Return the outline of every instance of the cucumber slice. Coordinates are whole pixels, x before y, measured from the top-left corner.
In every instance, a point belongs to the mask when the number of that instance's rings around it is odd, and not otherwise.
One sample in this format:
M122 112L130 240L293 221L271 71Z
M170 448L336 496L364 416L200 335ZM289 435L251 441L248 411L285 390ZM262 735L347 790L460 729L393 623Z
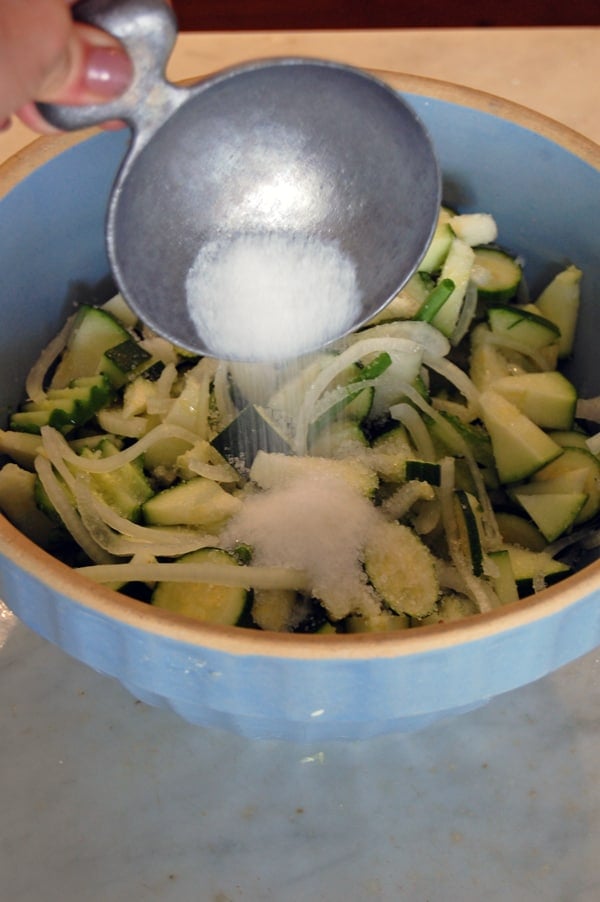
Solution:
M443 595L436 608L432 613L421 618L411 618L411 627L419 627L454 622L467 618L479 613L479 609L473 600L465 596L454 593Z
M433 486L440 486L441 482L441 469L439 464L426 461L416 460L407 460L405 466L405 477L407 481L414 480L425 482Z
M347 633L354 633L393 632L410 628L411 624L410 619L406 614L399 614L392 611L384 609L376 613L371 613L363 615L351 615L343 622Z
M235 625L243 618L248 602L249 594L246 589L237 587L227 587L203 583L167 582L157 583L151 598L151 604L174 613L205 622L224 625ZM239 566L234 556L223 550L214 548L206 548L184 555L177 560L182 563L215 563L235 566Z
M434 558L429 550L409 528L396 522L383 522L371 532L364 553L364 567L372 585L387 607L398 614L404 613L416 617L421 617L433 612L439 593L439 586L435 570Z
M368 446L368 442L360 425L352 420L340 419L324 429L313 439L309 439L309 450L311 455L319 457L342 459L361 455Z
M14 461L22 467L29 470L33 470L35 457L39 454L42 447L41 439L37 434L0 429L0 453L8 455Z
M474 252L472 248L459 238L454 238L440 273L440 281L448 280L453 282L454 290L431 321L433 325L448 337L452 336L459 318L471 272L474 258Z
M502 483L518 482L525 479L561 454L564 450L516 407L492 389L486 389L480 396L481 416L491 440L498 477Z
M546 541L541 533L535 525L529 520L517 514L503 511L496 513L496 521L501 535L504 542L508 544L521 546L532 551L541 551L545 549L546 545Z
M569 266L554 278L541 293L536 302L536 306L542 315L555 324L560 332L560 336L558 348L560 357L566 357L572 353L580 302L580 286L582 275L581 270L574 266Z
M547 541L551 542L570 530L574 524L588 497L584 492L570 492L558 493L546 491L534 491L540 486L523 487L514 493L514 498L528 514L539 529Z
M75 379L85 376L95 376L100 370L103 356L107 350L128 340L130 335L121 323L105 309L82 305L76 314L64 353L52 379L52 388L62 388L67 386Z
M440 215L434 234L424 257L419 266L419 271L427 273L433 273L438 271L442 266L447 256L455 236L450 226L446 217Z
M585 448L571 447L565 447L562 454L554 461L539 470L533 478L536 485L549 480L555 481L561 477L564 486L578 489L587 495L586 503L581 509L575 521L578 524L588 521L600 511L600 462L597 457Z
M288 632L293 620L293 616L297 601L297 593L290 590L264 589L262 590L254 590L251 611L251 617L254 624L263 630L277 632Z
M43 426L49 425L65 433L88 422L99 410L108 404L112 396L112 389L106 377L100 374L95 376L77 378L65 389L50 389L43 400L27 402L21 410L11 416L10 421L11 429L24 432L39 433Z
M143 520L149 525L168 526L182 525L199 527L210 532L220 529L228 519L240 509L242 503L240 499L228 493L217 483L207 478L199 476L191 480L174 485L156 494L142 505Z
M560 337L560 330L553 322L528 310L508 305L496 305L488 308L487 315L489 326L494 334L519 342L534 351L544 348L559 341Z
M135 339L129 338L124 341L106 350L101 359L100 369L107 377L113 386L119 388L139 374L151 361L151 356Z
M454 495L454 507L457 526L462 548L466 550L471 566L471 570L475 576L482 576L484 571L484 555L478 513L478 503L476 498L464 490L457 490Z
M142 505L154 495L153 490L144 473L140 459L125 464L109 473L89 473L90 486L103 500L117 511L122 516L136 522L141 518ZM102 457L108 457L118 453L118 449L108 440L103 440L98 447ZM84 448L81 457L95 457L94 452Z
M9 462L0 469L0 509L11 522L30 539L43 547L49 546L56 525L39 508L35 499L35 487L37 479L35 474L20 467L15 463Z
M547 586L556 583L570 574L572 569L567 565L556 560L548 553L544 551L537 552L512 545L508 545L506 550L508 551L520 598L526 597L539 589L540 582Z
M252 466L258 451L274 452L284 454L291 454L292 450L287 440L265 410L255 405L249 405L223 430L212 440L213 447L237 470L245 473Z
M522 269L518 262L506 252L498 248L484 247L476 247L474 253L474 259L471 274L471 279L477 287L479 297L487 301L507 301L515 296L522 278Z
M513 404L536 424L545 429L570 430L573 424L578 393L572 383L557 371L548 371L520 374L501 378L494 382L493 389Z

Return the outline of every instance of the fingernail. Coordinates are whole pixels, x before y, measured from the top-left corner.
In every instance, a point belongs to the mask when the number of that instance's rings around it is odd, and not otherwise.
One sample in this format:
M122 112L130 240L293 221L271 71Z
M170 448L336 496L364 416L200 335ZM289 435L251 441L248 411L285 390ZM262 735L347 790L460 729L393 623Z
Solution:
M96 46L89 46L86 54L85 65L85 81L87 89L94 94L104 98L110 98L118 96L123 93L130 83L132 75L132 66L131 61L127 54L119 48Z

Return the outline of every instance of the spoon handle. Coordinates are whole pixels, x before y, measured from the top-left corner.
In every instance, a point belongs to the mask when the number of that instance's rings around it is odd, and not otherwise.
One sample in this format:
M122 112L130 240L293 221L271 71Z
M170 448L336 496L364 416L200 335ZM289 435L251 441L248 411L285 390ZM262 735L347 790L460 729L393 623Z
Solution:
M85 105L61 105L39 102L38 109L50 124L63 130L74 130L116 119L125 121L138 132L145 130L153 131L185 98L186 92L177 88L165 79L165 69L177 35L176 19L170 6L162 0L80 0L72 9L74 20L103 29L121 42L132 61L133 73L131 82L124 94L114 100L104 103Z

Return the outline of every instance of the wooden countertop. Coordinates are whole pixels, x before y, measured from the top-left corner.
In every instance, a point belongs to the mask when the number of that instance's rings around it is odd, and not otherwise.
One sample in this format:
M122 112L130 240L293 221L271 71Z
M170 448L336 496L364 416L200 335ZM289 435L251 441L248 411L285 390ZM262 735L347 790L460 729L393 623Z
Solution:
M600 144L600 27L560 27L553 28L432 29L412 30L399 29L348 31L184 33L179 36L168 70L169 76L174 80L200 76L226 66L256 57L290 55L303 55L334 59L365 68L386 69L442 79L487 91L520 103L561 121ZM37 136L16 121L10 130L0 135L0 163Z

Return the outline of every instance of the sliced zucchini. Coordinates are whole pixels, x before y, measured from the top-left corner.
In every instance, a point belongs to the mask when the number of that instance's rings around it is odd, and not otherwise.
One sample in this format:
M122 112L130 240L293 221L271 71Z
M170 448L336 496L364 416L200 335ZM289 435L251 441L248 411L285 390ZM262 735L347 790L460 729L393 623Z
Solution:
M52 388L65 388L75 379L85 376L96 376L100 370L103 356L107 350L128 340L130 335L121 323L105 309L82 305L76 314L64 353L52 379Z
M261 590L254 590L251 608L251 618L255 625L264 631L285 632L290 631L293 622L295 609L297 601L297 595L295 591L280 589L265 589Z
M152 497L154 493L152 487L145 474L140 459L127 463L109 473L91 473L89 477L90 481L90 487L108 504L112 507L122 516L133 521L137 521L141 518L142 505ZM118 453L118 449L107 439L99 444L99 452L102 457L108 457ZM84 449L82 456L95 457L95 453Z
M112 389L106 377L101 374L94 376L75 378L69 386L63 389L50 389L43 400L26 402L21 409L10 417L10 427L15 430L32 433L39 433L42 427L49 425L65 433L77 426L84 425L102 408L108 404L112 396Z
M448 280L454 284L454 288L451 294L435 316L431 319L432 324L448 337L452 336L459 318L471 274L474 257L474 252L472 248L459 238L454 238L441 270L440 277L441 282Z
M495 305L488 308L487 317L490 328L494 334L519 342L534 351L544 348L552 344L557 344L560 338L560 330L553 322L528 310L508 305Z
M210 532L220 529L228 519L240 509L242 503L240 499L228 493L217 483L207 478L199 476L188 481L179 483L161 491L145 502L142 506L143 519L148 525L169 526L185 525L198 527Z
M386 606L396 613L419 617L425 616L433 611L439 594L439 587L432 554L411 529L398 522L382 522L371 532L364 553L364 567L370 582Z
M560 357L567 357L572 353L580 303L580 286L582 275L581 269L571 265L557 275L546 287L537 299L536 306L542 315L555 324L559 331L560 335L558 348Z
M347 419L341 419L321 430L317 436L309 440L309 453L314 456L341 459L361 455L368 446L367 440L361 427L357 422Z
M476 247L475 251L471 279L478 289L478 296L488 301L501 302L509 300L515 296L522 278L522 270L520 264L506 252L498 248L484 247Z
M454 505L455 515L461 546L466 552L471 565L472 573L476 576L482 576L484 571L484 552L479 519L479 507L477 499L469 493L460 489L454 492Z
M0 453L8 455L15 462L22 467L29 470L33 470L35 457L38 455L42 447L41 440L37 434L21 432L0 429Z
M390 610L382 609L381 611L362 615L356 614L350 616L343 622L347 633L355 633L393 632L408 629L411 625L410 619L407 614L399 613Z
M249 596L248 589L237 587L227 587L204 583L168 582L157 583L151 598L151 604L174 613L209 623L225 625L236 625L245 614ZM239 566L235 557L224 550L213 548L206 548L184 555L177 560L182 563L206 563Z
M354 391L350 391L343 397L337 401L311 424L308 433L308 440L309 444L313 443L321 433L327 430L331 424L343 418L360 424L367 418L371 410L375 391L374 387L371 385L359 387ZM276 448L263 448L263 450L281 450Z
M546 545L546 541L541 533L535 525L529 520L517 514L509 512L502 511L496 513L496 521L502 538L505 543L513 545L517 545L532 551L541 551L545 549Z
M474 601L466 596L455 593L450 593L442 596L433 612L421 618L411 618L411 627L417 627L435 625L458 621L472 616L479 613L479 609Z
M545 490L545 486L541 483L522 487L514 492L514 498L529 515L547 541L551 542L571 529L587 500L587 495L582 492L552 492Z
M518 482L525 479L561 454L564 450L516 407L492 389L487 389L480 394L481 417L490 436L498 477L502 483Z
M552 462L538 471L533 477L534 484L540 484L548 480L555 481L561 478L563 487L569 490L578 490L584 492L587 496L587 501L580 511L576 519L577 524L587 521L597 514L600 509L600 462L597 457L585 448L571 447L564 447L563 453Z
M527 373L504 377L495 381L493 385L494 390L512 403L535 423L545 429L570 430L573 424L578 393L572 383L556 370L551 371Z
M548 553L544 551L537 552L512 545L506 545L520 598L530 595L541 587L551 585L571 574L571 568L566 564L556 560Z
M145 369L152 359L151 355L136 341L132 338L127 338L121 343L107 349L101 358L100 369L116 388L122 387L126 382L132 379Z
M454 234L445 216L440 215L432 239L424 257L419 265L419 271L427 273L433 273L440 270L447 256L454 238Z
M15 463L9 462L0 469L0 509L13 524L30 539L43 547L47 547L50 542L55 525L39 508L35 499L35 486L37 479L34 473L20 467Z
M441 483L441 466L437 463L412 459L406 461L405 468L405 478L407 481L414 480L425 482L433 486L439 486Z
M259 451L270 453L292 454L292 450L287 440L269 415L266 410L255 405L248 405L235 419L212 440L212 444L227 461L239 471L245 472L251 468Z

